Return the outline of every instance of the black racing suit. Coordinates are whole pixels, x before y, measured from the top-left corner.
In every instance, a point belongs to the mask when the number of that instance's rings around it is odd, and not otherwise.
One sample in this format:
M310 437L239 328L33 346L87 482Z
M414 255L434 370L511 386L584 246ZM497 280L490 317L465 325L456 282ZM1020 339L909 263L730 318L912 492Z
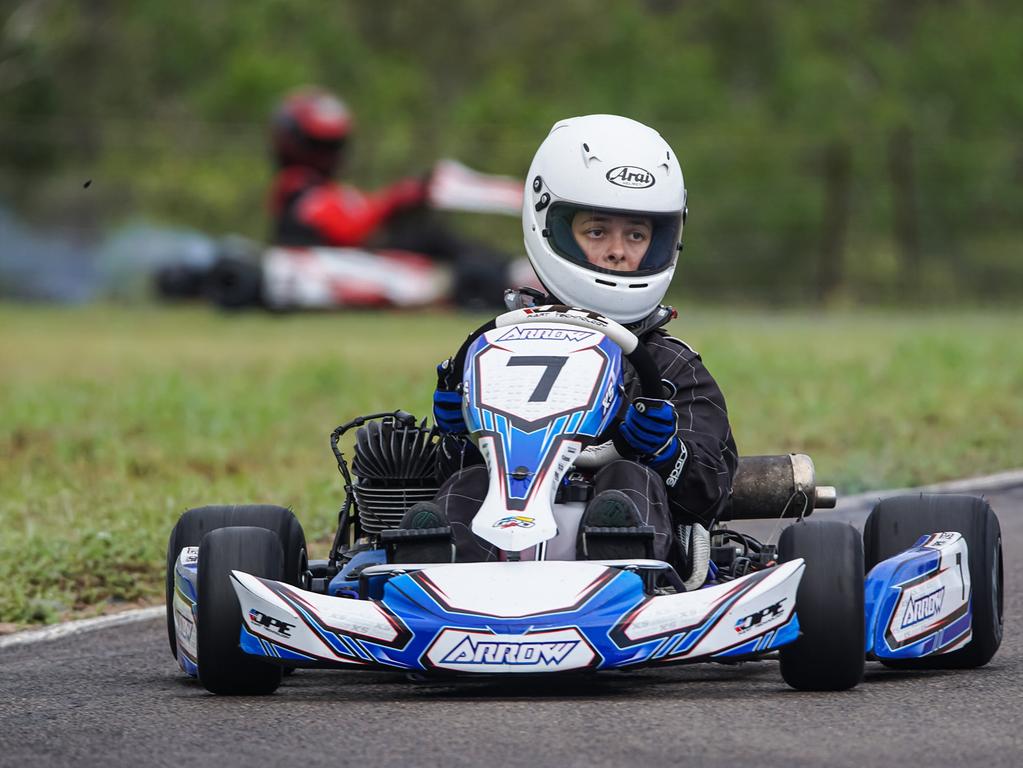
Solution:
M636 503L644 523L655 528L654 556L658 559L673 560L676 527L680 524L700 523L709 528L728 502L738 461L723 394L697 353L684 342L659 328L642 334L641 339L657 364L663 379L671 383L675 391L670 398L677 413L678 436L684 448L677 461L670 461L655 471L636 461L620 459L600 469L593 478L595 493L614 487L628 494ZM473 561L495 559L494 547L471 533L471 521L487 492L488 480L486 468L476 465L457 470L444 482L435 499L445 511L454 533L458 561ZM624 360L624 385L630 401L639 395L639 382L632 367Z

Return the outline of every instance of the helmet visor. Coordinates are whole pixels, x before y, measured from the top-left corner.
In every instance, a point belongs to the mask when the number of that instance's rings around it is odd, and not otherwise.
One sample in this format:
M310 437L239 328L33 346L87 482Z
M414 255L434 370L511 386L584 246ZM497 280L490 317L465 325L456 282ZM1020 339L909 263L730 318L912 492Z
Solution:
M682 226L682 213L652 213L598 208L567 203L557 203L551 206L546 219L545 236L552 250L562 257L594 271L620 275L625 274L637 276L654 274L672 266L677 256Z

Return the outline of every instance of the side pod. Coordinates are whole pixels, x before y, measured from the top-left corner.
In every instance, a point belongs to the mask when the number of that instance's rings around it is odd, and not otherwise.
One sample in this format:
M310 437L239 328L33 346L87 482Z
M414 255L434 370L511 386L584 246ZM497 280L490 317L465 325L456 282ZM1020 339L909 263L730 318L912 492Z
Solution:
M966 540L958 532L939 532L921 537L913 547L878 564L867 574L865 584L866 650L867 656L879 659L910 659L949 652L965 645L971 638L972 615L971 604L971 587Z

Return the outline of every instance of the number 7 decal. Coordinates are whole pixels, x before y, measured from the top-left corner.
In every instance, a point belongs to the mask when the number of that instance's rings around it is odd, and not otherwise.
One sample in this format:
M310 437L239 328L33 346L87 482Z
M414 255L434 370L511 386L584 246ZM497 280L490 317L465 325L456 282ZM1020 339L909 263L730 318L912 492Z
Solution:
M567 356L515 356L508 359L507 366L522 367L542 367L546 368L528 402L545 402L549 396L554 383L567 361Z

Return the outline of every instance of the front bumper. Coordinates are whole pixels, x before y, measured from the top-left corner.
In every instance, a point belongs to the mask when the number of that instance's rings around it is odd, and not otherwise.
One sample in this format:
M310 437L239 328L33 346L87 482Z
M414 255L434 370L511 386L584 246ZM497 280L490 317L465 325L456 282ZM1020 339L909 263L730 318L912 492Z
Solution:
M637 570L644 565L561 562L473 563L415 567L379 566L371 570L383 581L380 599L358 600L317 594L236 571L231 574L243 616L240 644L244 652L273 661L304 666L383 669L454 673L531 673L605 669L750 656L773 650L797 638L799 632L795 609L796 592L804 570L803 560L796 560L720 585L686 593L648 596Z

